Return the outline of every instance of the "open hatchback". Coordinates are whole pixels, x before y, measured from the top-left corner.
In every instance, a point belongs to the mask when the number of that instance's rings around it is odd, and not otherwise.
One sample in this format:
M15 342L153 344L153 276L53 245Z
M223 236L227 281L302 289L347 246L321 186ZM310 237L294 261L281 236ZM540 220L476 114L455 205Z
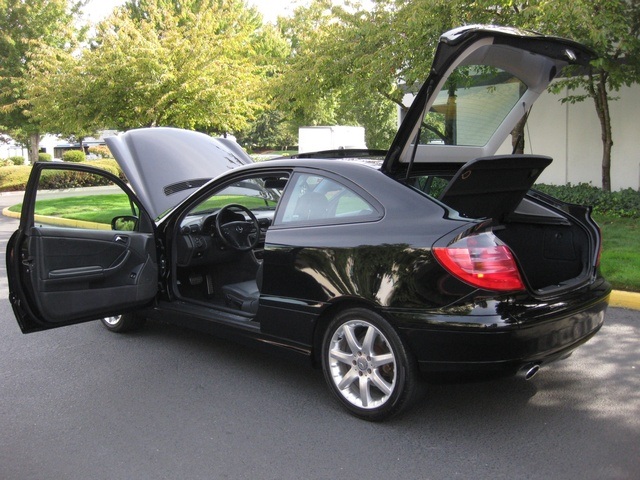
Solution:
M473 26L447 32L439 42L432 69L384 158L363 158L363 151L322 152L254 164L234 142L171 128L133 130L107 141L128 182L87 165L34 164L23 204L20 225L8 244L7 261L11 302L20 327L26 333L97 319L117 333L140 327L146 319L161 319L308 360L322 369L331 393L352 414L371 420L382 420L404 409L416 395L419 376L452 371L524 372L530 378L542 365L565 357L595 334L602 325L611 287L599 273L600 234L586 207L568 205L530 189L551 158L539 155L504 154L512 130L551 81L568 65L587 65L593 55L575 42L505 28ZM92 221L65 213L65 204L102 205ZM52 192L49 187L64 175L83 189Z

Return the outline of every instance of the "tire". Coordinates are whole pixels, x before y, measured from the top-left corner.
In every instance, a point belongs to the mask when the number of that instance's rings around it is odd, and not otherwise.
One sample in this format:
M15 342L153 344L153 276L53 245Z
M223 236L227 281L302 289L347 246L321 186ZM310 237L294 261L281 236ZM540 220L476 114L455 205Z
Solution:
M146 322L146 318L138 316L132 313L128 313L115 316L105 317L101 319L103 326L112 332L119 333L124 333L138 330L143 327Z
M381 421L399 413L410 405L416 398L419 380L416 363L398 335L388 322L375 312L365 309L358 308L341 312L331 322L324 335L322 346L322 366L325 379L331 391L341 404L355 416L372 421Z

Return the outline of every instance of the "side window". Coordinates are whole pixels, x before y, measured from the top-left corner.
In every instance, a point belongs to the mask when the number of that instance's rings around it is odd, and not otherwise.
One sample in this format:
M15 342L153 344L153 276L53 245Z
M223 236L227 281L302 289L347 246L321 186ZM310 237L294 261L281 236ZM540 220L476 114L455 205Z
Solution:
M440 175L436 176L432 175L424 175L410 178L410 185L424 193L425 193L435 198L439 198L451 179L451 176L444 176Z
M98 174L82 171L57 169L47 169L42 172L39 181L34 211L34 224L45 227L60 227L97 230L95 229L132 231L137 228L139 214L139 210L120 187L105 176Z
M370 220L378 217L378 212L370 203L357 193L342 184L323 176L308 174L299 174L296 178L284 208L280 222L284 224L313 222L311 223L325 224L348 221Z

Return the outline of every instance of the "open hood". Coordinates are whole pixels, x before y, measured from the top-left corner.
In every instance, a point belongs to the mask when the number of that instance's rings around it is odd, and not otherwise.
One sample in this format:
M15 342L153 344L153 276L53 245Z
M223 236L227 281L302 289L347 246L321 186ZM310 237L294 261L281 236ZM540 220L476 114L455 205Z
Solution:
M528 113L533 103L565 66L572 64L587 65L594 56L592 51L578 43L564 39L545 36L510 28L490 26L465 26L445 33L440 39L429 76L416 96L386 156L381 170L396 175L405 172L411 164L451 162L463 164L473 159L493 155L503 143L519 121Z
M214 138L198 132L172 128L144 128L130 131L120 135L106 138L106 143L125 174L132 188L150 215L154 218L175 207L198 188L213 178L229 170L253 162L237 143L227 138Z

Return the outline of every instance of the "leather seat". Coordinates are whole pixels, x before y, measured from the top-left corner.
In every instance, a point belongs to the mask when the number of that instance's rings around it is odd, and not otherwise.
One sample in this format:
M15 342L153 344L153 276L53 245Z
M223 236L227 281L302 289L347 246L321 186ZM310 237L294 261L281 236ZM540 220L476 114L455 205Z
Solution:
M317 192L308 192L300 197L294 211L294 215L296 219L301 221L314 220L326 218L327 213L328 201L325 195Z
M224 285L222 288L225 301L227 305L237 308L244 312L252 314L257 313L259 303L260 291L262 284L262 262L258 268L255 280L249 280L233 284Z

